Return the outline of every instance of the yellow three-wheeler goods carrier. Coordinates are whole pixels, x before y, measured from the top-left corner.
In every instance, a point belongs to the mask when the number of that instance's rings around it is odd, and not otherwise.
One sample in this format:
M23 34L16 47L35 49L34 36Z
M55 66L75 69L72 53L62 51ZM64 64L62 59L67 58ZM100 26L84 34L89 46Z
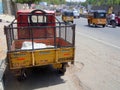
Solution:
M74 64L75 46L75 25L73 24L67 24L63 22L61 22L55 18L55 14L53 11L33 10L21 10L17 12L17 18L9 25L4 27L4 29L6 36L8 50L7 54L8 58L8 64L11 71L15 73L15 75L21 78L25 78L26 74L25 76L26 69L30 69L34 67L39 67L48 65L52 65L52 66L60 71L64 74L66 70L66 64L67 66L68 62L71 62L71 64Z

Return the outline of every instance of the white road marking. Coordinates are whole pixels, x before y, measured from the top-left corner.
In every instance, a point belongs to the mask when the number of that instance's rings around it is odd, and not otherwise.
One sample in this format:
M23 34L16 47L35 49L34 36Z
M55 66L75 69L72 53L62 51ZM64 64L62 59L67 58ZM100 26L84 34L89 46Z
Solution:
M99 39L97 39L91 36L81 33L78 33L81 35L91 39L104 44L110 46L114 47L115 48L120 49L120 47L115 45L108 42L103 41Z

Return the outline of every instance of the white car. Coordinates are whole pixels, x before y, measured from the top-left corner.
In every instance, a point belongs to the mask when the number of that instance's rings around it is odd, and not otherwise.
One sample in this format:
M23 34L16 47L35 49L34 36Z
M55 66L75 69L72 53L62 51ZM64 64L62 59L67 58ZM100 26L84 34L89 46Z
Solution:
M73 11L74 18L79 18L80 17L80 13L76 10Z

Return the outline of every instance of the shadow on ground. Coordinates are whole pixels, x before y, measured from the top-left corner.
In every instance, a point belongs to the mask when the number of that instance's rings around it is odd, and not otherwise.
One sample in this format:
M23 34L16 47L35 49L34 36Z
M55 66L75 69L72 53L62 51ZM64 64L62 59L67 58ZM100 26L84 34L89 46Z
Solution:
M11 71L6 71L5 78L5 90L33 90L42 88L51 86L61 84L66 82L62 79L60 74L58 74L58 72L54 69L50 67L46 67L44 68L34 68L34 70L31 70L33 71L29 73L29 75L25 81L22 81L20 82L13 76L14 75L9 72Z

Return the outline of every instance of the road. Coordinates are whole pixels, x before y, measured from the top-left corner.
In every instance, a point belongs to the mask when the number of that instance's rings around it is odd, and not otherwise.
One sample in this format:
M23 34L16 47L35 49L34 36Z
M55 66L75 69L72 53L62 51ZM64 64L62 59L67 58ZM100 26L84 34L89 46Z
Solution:
M119 41L120 35L120 27L115 28L107 27L104 28L100 27L95 28L93 27L88 27L87 24L87 20L83 18L82 18L78 20L75 20L76 25L77 23L76 40L76 61L80 62L83 66L80 72L77 73L77 77L78 76L80 81L83 88L83 90L120 90L120 54L119 56L120 50L120 39Z
M103 28L99 27L96 28L87 26L87 20L83 18L79 18L81 19L75 19L76 29L76 37L75 66L71 66L67 68L67 71L64 76L60 76L60 75L56 73L56 71L50 68L48 70L48 68L37 70L31 73L27 80L22 82L18 82L12 75L9 71L6 72L5 79L5 90L57 90L63 90L61 89L68 90L120 90L120 54L119 56L120 50L120 39L119 41L120 35L120 31L119 29L120 27L115 28L107 27Z

